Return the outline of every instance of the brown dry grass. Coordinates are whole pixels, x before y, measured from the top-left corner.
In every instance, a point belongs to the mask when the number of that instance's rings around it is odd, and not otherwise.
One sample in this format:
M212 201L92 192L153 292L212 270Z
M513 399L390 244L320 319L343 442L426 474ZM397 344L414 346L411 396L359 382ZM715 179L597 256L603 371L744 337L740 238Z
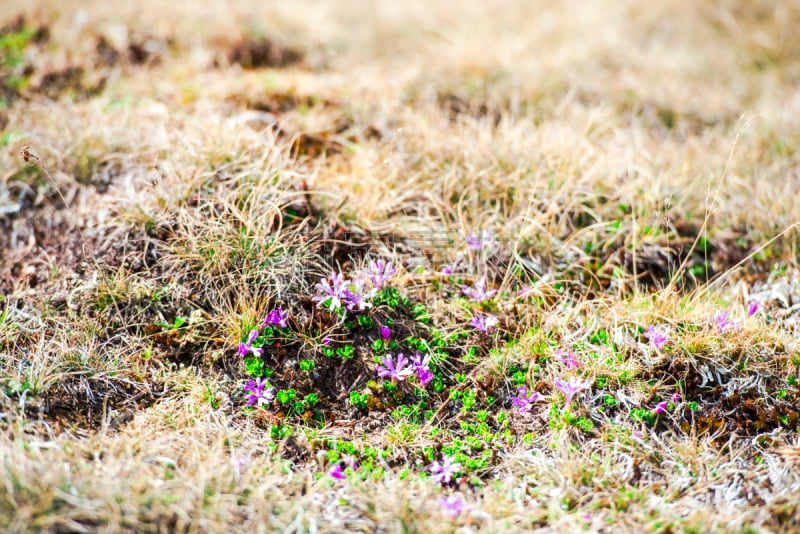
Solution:
M771 1L553 2L507 0L454 5L445 1L151 2L132 4L38 0L0 5L0 319L0 523L10 531L269 531L300 532L389 531L791 532L798 530L798 337L800 278L797 265L800 113L800 3ZM402 413L374 376L371 329L348 331L309 303L315 282L336 267L351 273L375 257L392 258L401 270L393 282L410 305L372 310L375 322L394 316L396 332L445 342L444 393L429 399L427 418ZM268 353L276 387L320 395L318 409L295 415L282 408L243 412L242 388L248 375L235 347L277 302L289 310L292 337ZM555 380L570 372L554 356L555 347L574 348L592 385L572 420L561 418ZM500 334L489 339L468 326L476 309L460 298L459 287L483 277L506 294L483 307L500 318ZM422 476L448 446L477 462L456 483L443 488ZM762 302L764 313L721 335L708 320L721 308L741 317L750 301ZM519 374L546 398L529 416L510 410ZM362 467L342 482L328 476L337 448L351 448ZM488 227L498 241L490 254L465 254L464 236ZM352 361L322 357L319 342L326 333L357 348ZM641 335L653 323L672 326L672 341L661 355ZM456 521L445 517L438 500L459 494L470 506ZM655 421L640 417L679 389L683 400ZM450 392L476 392L478 405L468 410ZM351 390L368 395L370 411L352 405ZM301 359L316 360L316 375L298 370ZM441 266L459 260L455 276L442 276ZM18 153L24 144L38 157L25 163ZM430 322L420 322L412 304L423 305Z

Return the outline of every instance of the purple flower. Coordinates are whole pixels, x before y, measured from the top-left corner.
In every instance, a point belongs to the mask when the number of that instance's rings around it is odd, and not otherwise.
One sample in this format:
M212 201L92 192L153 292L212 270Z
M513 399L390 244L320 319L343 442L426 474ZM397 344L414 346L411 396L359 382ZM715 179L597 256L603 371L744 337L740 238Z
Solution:
M434 461L430 467L430 471L432 474L431 478L436 481L443 483L449 483L451 480L453 475L461 471L461 463L454 463L454 457L444 454L442 458L442 464L438 461Z
M556 379L556 387L566 395L566 406L568 409L571 405L574 395L585 389L589 388L591 386L591 382L587 380L582 380L576 377L570 377L569 381L565 382L560 378Z
M426 355L423 360L418 352L412 360L412 364L417 373L421 385L424 386L431 381L434 377L433 373L429 369L430 355Z
M252 347L252 343L260 334L258 330L252 330L249 334L246 342L240 343L238 350L238 354L241 356L246 356L248 352L252 352L255 356L259 357L263 355L263 349L259 348Z
M657 330L654 326L651 326L648 331L644 334L648 339L655 347L660 353L665 345L669 340L668 338L669 330L668 328L663 334Z
M480 236L472 232L466 239L467 243L467 248L472 251L481 251L492 243L492 235L491 231L487 229L482 232Z
M329 473L332 477L338 480L341 480L345 478L345 475L342 468L340 463L336 463Z
M486 334L491 334L495 328L498 323L498 318L493 316L487 315L477 315L472 319L471 324L472 326Z
M518 390L519 397L516 396L512 397L512 405L518 408L517 413L522 414L529 412L533 403L541 399L537 391L531 391L530 395L528 395L528 390L527 386L520 386Z
M390 354L385 355L381 360L382 366L378 366L377 371L379 376L384 378L388 377L400 382L413 373L412 369L406 367L408 362L404 355L401 353L397 355L397 359L396 366Z
M668 410L669 402L670 401L665 400L660 402L659 402L654 410L654 413L659 414L664 412Z
M566 356L560 348L556 350L556 354L567 366L569 368L573 369L579 366L574 354L569 348L567 352Z
M585 513L582 517L583 520L588 522L589 520L590 522L592 517L590 513Z
M757 313L761 311L761 307L759 303L756 301L751 301L748 305L747 309L748 313L748 316L752 317L753 316Z
M270 387L265 390L265 387L268 383L266 379L262 378L258 378L254 380L250 378L245 386L245 390L248 394L244 396L248 398L247 406L252 406L257 403L259 407L272 401L275 396L275 387Z
M454 273L456 266L455 262L454 264L443 265L440 271L441 274L450 275Z
M735 319L728 319L728 311L718 311L714 318L714 322L716 323L719 333L721 334L727 331L737 328L739 325L739 321Z
M342 297L345 301L348 310L352 310L356 308L359 310L363 310L373 305L369 302L374 296L377 290L373 289L365 292L365 281L359 278L353 281L350 287L346 288L342 293Z
M341 461L354 470L358 470L358 465L356 461L352 456L348 455L342 455Z
M481 302L490 299L498 290L486 290L486 281L485 277L481 277L472 288L465 286L462 288L462 292L470 297L472 301Z
M453 495L453 496L444 497L440 499L439 503L445 514L446 514L453 519L457 518L466 508L466 504L457 496Z
M342 274L333 272L330 277L330 280L322 278L319 283L315 286L319 294L311 298L317 303L317 307L322 307L325 301L330 300L330 304L329 311L333 311L342 305L343 294L346 289L346 285Z
M282 328L286 328L287 326L288 313L283 310L283 309L279 307L269 312L265 320L264 326L265 328L270 325L274 325L278 326Z
M388 341L390 337L391 333L391 330L386 326L384 325L379 328L381 338L385 341Z
M391 262L385 262L381 259L371 262L370 266L367 272L375 287L375 288L380 289L386 281L397 272L393 267Z
M681 397L680 393L677 393L677 392L673 394L672 399L671 399L673 403L678 403Z
M330 346L332 342L332 338L329 336L325 336L322 341L322 344L325 346Z

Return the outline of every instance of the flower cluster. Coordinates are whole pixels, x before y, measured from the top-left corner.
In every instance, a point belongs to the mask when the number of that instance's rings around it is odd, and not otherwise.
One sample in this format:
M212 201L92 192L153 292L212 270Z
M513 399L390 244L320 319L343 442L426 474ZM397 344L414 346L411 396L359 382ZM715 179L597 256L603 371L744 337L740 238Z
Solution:
M332 272L329 278L322 278L315 286L318 294L311 298L317 303L317 307L323 307L327 301L330 312L340 308L343 304L349 310L357 310L361 311L372 306L371 301L388 280L397 272L392 263L381 260L371 262L369 267L365 273L351 280L347 281L342 273Z

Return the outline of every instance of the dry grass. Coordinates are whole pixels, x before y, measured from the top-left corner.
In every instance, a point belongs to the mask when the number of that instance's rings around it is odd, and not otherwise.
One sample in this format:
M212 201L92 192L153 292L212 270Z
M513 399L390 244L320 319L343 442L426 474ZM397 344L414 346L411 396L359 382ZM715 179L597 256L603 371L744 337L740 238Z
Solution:
M41 0L0 6L0 474L0 522L10 531L524 532L796 532L800 453L798 398L800 275L798 267L800 67L797 1L548 2L508 0L453 6L446 1L365 2L140 2L129 7L108 3ZM337 269L354 276L378 257L395 262L397 303L387 294L368 311L339 317L314 306L315 283ZM425 390L402 381L394 390L376 375L378 325L390 323L396 352L429 351L438 377ZM239 357L236 346L279 304L290 318L260 362ZM242 388L262 365L272 369L271 385L296 399L248 410ZM451 484L435 483L427 474L442 454L454 454L464 468ZM567 413L555 382L576 375L591 383ZM528 414L518 414L510 401L523 383L544 397ZM482 304L470 303L461 292L483 279L499 294ZM498 317L497 333L485 336L470 325L478 312ZM650 326L670 327L670 340L660 352L643 335ZM455 520L446 516L439 500L458 495L468 506ZM465 237L488 228L493 247L470 252ZM359 464L341 481L328 474L344 453ZM721 333L712 318L725 309L742 322ZM571 370L555 353L571 347L580 366ZM681 396L659 415L654 408L676 392ZM760 302L762 312L750 318L745 307ZM35 157L19 157L24 144Z

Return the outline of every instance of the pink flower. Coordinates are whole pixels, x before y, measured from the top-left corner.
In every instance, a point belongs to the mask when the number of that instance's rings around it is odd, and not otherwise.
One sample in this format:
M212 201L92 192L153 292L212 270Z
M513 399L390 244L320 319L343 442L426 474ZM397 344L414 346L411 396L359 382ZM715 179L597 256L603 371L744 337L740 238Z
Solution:
M380 289L386 281L397 272L393 267L391 262L385 262L381 259L371 262L370 267L367 273L369 277L373 282L375 288Z
M528 390L527 386L520 386L518 390L519 397L516 396L512 397L512 405L518 408L517 413L523 414L531 410L532 403L541 399L537 391L531 391L529 396L527 392Z
M388 341L391 334L391 330L386 326L381 326L379 330L380 330L380 334L381 338L385 341Z
M421 385L424 386L431 381L434 377L433 373L430 372L429 367L430 355L426 355L423 360L418 352L412 360L412 363L417 373Z
M498 318L493 316L487 315L479 315L474 316L471 322L472 326L486 334L491 334L494 330L498 322Z
M751 301L748 305L747 309L748 313L748 316L752 317L753 316L757 313L761 311L761 307L759 303L756 301Z
M679 402L681 397L680 393L676 392L677 393L674 393L671 399L673 403L677 403Z
M655 347L659 352L661 352L665 344L669 341L668 337L669 331L667 328L663 334L657 330L654 326L651 326L648 331L644 334L650 341Z
M486 281L485 277L481 277L474 285L472 288L465 286L462 288L462 292L476 302L482 302L491 299L494 294L497 293L497 290L486 290Z
M259 407L272 401L275 396L275 387L270 387L265 390L265 387L268 383L266 379L260 378L254 379L249 379L245 387L245 392L249 394L244 396L248 399L247 406L252 406L257 403Z
M451 517L453 519L457 518L465 509L466 505L458 496L452 495L453 496L444 497L439 501L444 513Z
M379 376L384 378L388 377L397 381L401 381L413 373L412 369L406 367L407 363L407 358L401 353L397 355L397 360L396 364L394 363L391 355L389 353L380 359L382 366L378 366L377 371Z
M346 478L340 463L336 463L329 473L332 477L338 480L342 480L342 479Z
M472 251L480 251L492 244L492 234L490 230L484 230L480 236L472 232L466 239L467 243L467 248Z
M333 272L330 277L330 280L322 278L319 283L315 286L319 294L311 298L316 302L318 307L322 307L325 302L330 299L330 305L329 310L332 311L338 308L342 305L342 300L346 287L346 283L342 274Z
M451 264L447 265L443 265L440 271L441 274L450 275L454 273L456 265L454 264Z
M739 326L739 321L735 319L728 319L728 311L718 311L714 318L714 322L716 323L719 333L721 334L727 331L735 329Z
M569 348L567 352L566 356L560 348L556 350L556 355L566 364L568 368L575 369L579 366L574 354Z
M434 461L430 467L430 471L432 474L431 479L443 483L449 483L453 475L461 471L461 463L454 463L454 457L445 454L442 458L442 464L438 461Z
M581 380L576 377L570 377L569 381L565 382L560 378L556 378L556 387L565 394L566 400L566 408L570 407L574 396L581 391L590 387L591 386L591 382L587 380Z
M375 288L365 291L365 281L359 278L353 281L342 293L342 298L345 302L347 309L352 310L356 308L360 311L372 306L370 301L375 295L377 291Z
M249 334L246 342L240 343L238 350L238 354L241 356L246 356L248 352L252 352L256 357L261 357L263 354L263 349L259 348L252 347L252 343L260 334L258 330L252 330Z
M287 326L288 313L283 310L283 309L279 307L275 309L270 311L267 316L265 320L264 326L265 328L270 325L274 325L278 326L282 328L286 328Z
M654 410L654 413L659 414L664 412L668 410L669 401L665 400L660 402L659 402Z

